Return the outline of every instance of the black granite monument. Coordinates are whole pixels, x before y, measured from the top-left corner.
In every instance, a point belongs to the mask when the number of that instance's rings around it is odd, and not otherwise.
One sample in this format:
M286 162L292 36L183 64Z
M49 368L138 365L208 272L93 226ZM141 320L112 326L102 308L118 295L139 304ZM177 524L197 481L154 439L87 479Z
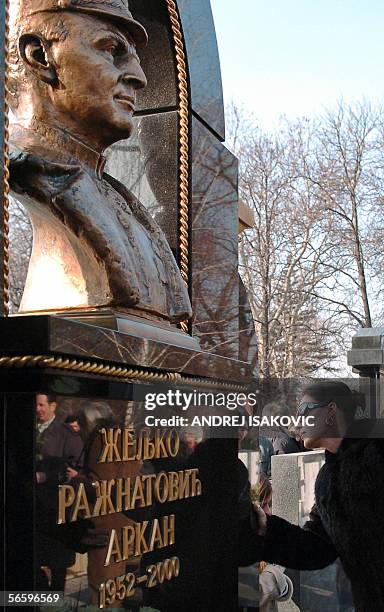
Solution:
M66 598L61 603L138 610L144 605L163 612L237 611L237 440L210 437L208 430L183 426L147 428L141 399L148 385L174 384L185 390L248 391L255 378L256 346L249 304L238 274L238 216L237 161L224 145L224 114L217 44L209 0L129 0L84 0L25 0L12 3L9 16L3 0L0 8L10 30L7 107L17 116L9 133L4 116L1 153L4 164L4 205L1 210L0 357L0 397L4 456L5 564L1 591L63 591ZM32 221L34 242L25 291L19 313L9 313L8 192L25 206ZM112 79L108 105L96 119L105 98L92 98L93 110L87 114L86 99L70 99L68 50L80 47L84 62L94 61L94 71L85 71L76 91L88 91L95 79ZM26 112L43 95L46 112L44 118ZM4 96L5 55L2 48L0 94Z

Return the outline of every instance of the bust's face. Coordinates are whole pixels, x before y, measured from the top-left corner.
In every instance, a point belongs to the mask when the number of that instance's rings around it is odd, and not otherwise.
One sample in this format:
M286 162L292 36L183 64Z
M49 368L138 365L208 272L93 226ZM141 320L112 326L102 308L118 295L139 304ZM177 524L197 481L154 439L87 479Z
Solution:
M65 24L69 33L65 40L54 42L51 51L55 65L58 79L57 85L49 87L49 93L53 107L60 113L69 116L79 127L79 134L98 134L105 146L131 135L136 91L146 85L146 79L138 58L134 44L127 34L112 22L86 15L66 13Z

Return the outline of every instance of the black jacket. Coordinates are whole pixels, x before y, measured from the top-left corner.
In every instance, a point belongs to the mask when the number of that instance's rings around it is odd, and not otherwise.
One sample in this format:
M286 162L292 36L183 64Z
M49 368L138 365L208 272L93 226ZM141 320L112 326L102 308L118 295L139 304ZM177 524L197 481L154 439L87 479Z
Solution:
M243 565L262 560L280 564L291 569L310 570L320 569L330 564L339 557L351 583L356 612L374 612L384 609L384 439L348 439L344 440L336 454L326 453L326 462L319 472L315 487L315 504L308 522L301 528L275 516L268 517L266 535L249 537L251 526L243 523L240 534L241 561Z
M36 446L37 455L36 468L36 472L44 472L46 475L46 483L55 486L60 482L66 480L66 468L70 466L76 469L80 469L82 459L83 443L80 435L72 430L67 424L61 423L56 417L53 421L41 434L37 433Z

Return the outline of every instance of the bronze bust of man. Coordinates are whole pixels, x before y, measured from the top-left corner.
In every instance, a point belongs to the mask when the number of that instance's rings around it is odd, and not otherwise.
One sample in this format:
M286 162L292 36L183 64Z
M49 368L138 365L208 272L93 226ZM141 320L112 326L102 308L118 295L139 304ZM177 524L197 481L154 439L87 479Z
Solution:
M40 311L102 307L115 308L160 321L177 322L190 317L191 310L187 289L164 235L146 209L121 183L104 173L104 150L113 143L132 135L136 91L146 86L146 79L135 48L147 42L146 30L131 15L127 0L12 0L11 5L10 65L9 91L10 105L17 121L11 128L11 186L14 194L28 209L34 231L33 250L20 311Z

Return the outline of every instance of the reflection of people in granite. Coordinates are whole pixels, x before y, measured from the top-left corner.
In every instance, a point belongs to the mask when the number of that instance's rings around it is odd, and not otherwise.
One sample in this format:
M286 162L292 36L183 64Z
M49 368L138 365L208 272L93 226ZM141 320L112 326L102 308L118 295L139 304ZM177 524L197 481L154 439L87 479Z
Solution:
M180 436L182 441L185 445L188 453L192 453L198 444L202 442L204 436L204 432L202 428L198 426L187 426L182 428L180 432Z
M55 486L61 481L66 480L66 471L68 467L75 469L79 469L82 456L83 445L82 440L78 432L73 430L67 423L61 423L56 416L56 410L57 404L55 396L43 394L36 394L36 401L37 430L36 445L37 454L36 459L36 479L39 484L44 483Z
M28 209L34 230L34 243L21 310L42 310L70 307L117 306L132 309L134 313L173 322L188 318L191 312L187 289L164 235L145 208L121 183L104 173L104 150L113 143L132 135L136 91L147 84L136 50L136 45L145 44L147 36L143 27L133 19L126 0L17 0L11 3L10 62L9 99L17 121L10 132L14 149L11 155L11 174L12 188L17 197ZM44 291L48 274L52 283L51 292Z
M135 478L139 471L141 464L136 461L125 462L103 463L98 462L103 445L99 430L104 427L117 427L111 408L107 403L100 401L84 401L80 406L77 418L82 434L86 440L84 458L84 468L78 478L74 478L71 483L76 487L82 480L88 489L92 490L92 482L96 481L123 478ZM121 512L116 512L91 519L93 529L87 552L88 556L88 586L91 604L99 604L99 585L106 581L136 570L140 559L133 559L117 562L107 566L104 565L108 548L108 536L113 528L118 531L123 527L132 524L131 520ZM105 606L114 608L123 607L123 603L116 599L115 603ZM100 543L96 543L98 538L103 539L104 536L106 541L104 547Z
M36 475L37 487L36 491L37 499L37 569L44 565L49 568L51 576L51 589L55 591L64 591L67 566L71 566L75 559L75 552L60 540L60 535L56 527L57 503L57 488L60 483L65 482L67 477L66 472L67 468L79 469L83 447L81 437L68 426L60 422L56 416L56 398L52 395L40 393L36 395L37 430L36 435Z

